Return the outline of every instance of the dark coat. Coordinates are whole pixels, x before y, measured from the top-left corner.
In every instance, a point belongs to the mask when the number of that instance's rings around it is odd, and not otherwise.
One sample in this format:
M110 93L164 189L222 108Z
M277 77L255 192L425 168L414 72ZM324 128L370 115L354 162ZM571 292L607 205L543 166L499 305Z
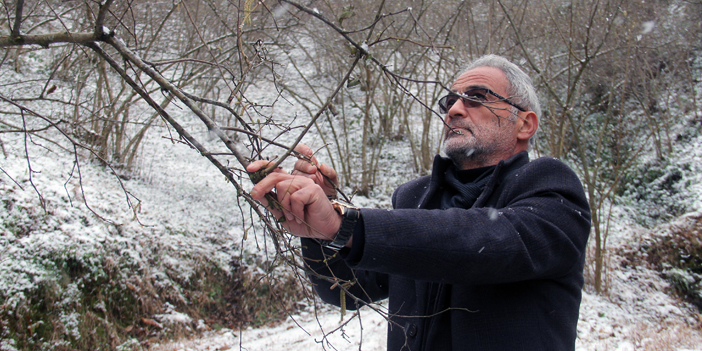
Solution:
M574 350L582 287L586 245L590 228L590 210L580 181L571 169L555 158L542 158L529 162L527 154L523 152L499 163L485 189L470 209L457 208L438 210L444 173L450 162L437 156L431 176L420 177L399 187L393 195L393 210L362 209L364 240L358 262L341 259L338 255L324 263L320 260L323 250L313 240L303 239L303 252L311 268L319 274L327 275L349 280L358 279L358 283L351 286L349 292L366 302L377 301L389 297L388 350L559 350ZM318 295L327 302L339 305L340 295L338 288L330 290L331 283L310 274ZM347 308L355 309L364 303L347 296Z

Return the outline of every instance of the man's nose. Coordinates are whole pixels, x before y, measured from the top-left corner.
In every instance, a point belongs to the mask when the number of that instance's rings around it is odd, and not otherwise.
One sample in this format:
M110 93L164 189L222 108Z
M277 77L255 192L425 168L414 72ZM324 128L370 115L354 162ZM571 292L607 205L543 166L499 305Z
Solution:
M452 105L447 114L447 120L458 119L463 118L467 116L467 110L464 105L462 99L457 99L453 105Z

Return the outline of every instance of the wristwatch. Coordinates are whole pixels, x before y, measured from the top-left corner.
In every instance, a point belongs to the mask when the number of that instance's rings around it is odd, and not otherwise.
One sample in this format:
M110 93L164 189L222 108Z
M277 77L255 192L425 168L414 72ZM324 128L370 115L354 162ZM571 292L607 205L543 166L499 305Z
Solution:
M360 217L360 213L359 209L336 201L331 201L334 209L338 213L342 216L342 223L338 231L333 240L320 240L321 246L337 251L343 248L352 237L356 223Z

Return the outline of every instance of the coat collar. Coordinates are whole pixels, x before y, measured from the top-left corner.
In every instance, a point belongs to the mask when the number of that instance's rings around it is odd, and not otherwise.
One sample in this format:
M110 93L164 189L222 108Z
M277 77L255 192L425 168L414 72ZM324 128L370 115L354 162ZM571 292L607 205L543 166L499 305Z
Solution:
M500 160L493 172L492 176L485 189L476 201L473 207L481 207L486 200L508 175L525 165L529 162L528 154L525 150L512 156L506 160ZM442 186L445 173L453 161L437 154L434 159L433 164L429 190L425 192L423 197L420 202L420 208L425 208L434 195Z

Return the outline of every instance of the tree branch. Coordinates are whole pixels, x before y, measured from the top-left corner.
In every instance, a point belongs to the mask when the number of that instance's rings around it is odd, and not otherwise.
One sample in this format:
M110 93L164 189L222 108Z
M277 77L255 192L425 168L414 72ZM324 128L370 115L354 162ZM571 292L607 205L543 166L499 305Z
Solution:
M100 8L95 22L95 26L94 31L95 37L100 38L108 32L103 29L105 17L108 12L110 7L114 0L106 0L104 4L100 5Z
M304 136L314 124L316 121L328 107L338 93L348 80L355 67L360 60L360 56L357 56L351 66L346 75L338 85L337 87L324 104L313 117L309 124L306 127L299 135L295 141L285 153L283 156L278 159L275 163L264 170L263 173L264 175L270 173L275 169L292 153L294 148L298 145Z
M184 103L190 110L194 112L207 127L211 131L219 137L236 158L240 164L244 167L248 166L249 162L241 153L237 148L233 141L206 115L195 105L193 101L184 94L179 88L174 85L153 68L145 63L142 59L129 49L121 40L109 37L105 41L112 46L126 59L148 75L164 89L174 95Z
M11 31L11 37L16 38L20 37L20 28L22 20L22 16L23 10L24 0L17 0L15 20Z
M28 45L39 45L43 47L48 48L50 44L61 43L71 43L85 45L98 41L94 33L80 32L76 33L64 32L56 32L54 33L40 34L36 35L0 36L0 47L6 47Z

